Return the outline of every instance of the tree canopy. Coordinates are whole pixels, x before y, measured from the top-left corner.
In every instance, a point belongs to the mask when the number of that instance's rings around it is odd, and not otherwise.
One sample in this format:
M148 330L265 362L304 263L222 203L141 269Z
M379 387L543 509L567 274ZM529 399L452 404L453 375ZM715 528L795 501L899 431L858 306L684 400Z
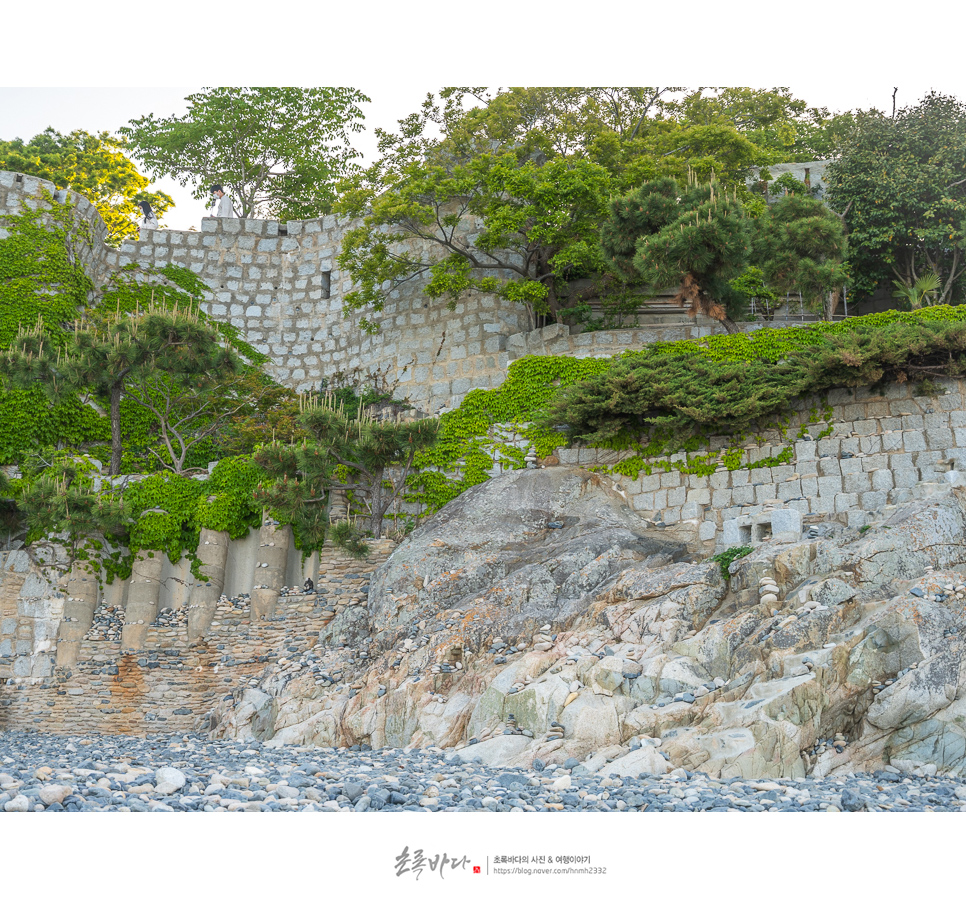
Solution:
M911 290L922 276L933 271L941 280L925 298L930 302L948 302L963 297L966 260L966 105L954 98L931 92L916 105L900 110L893 119L878 112L863 113L838 158L826 169L827 197L832 207L846 218L856 288L869 294L880 284L896 280Z
M419 111L400 121L396 133L377 129L381 158L367 169L354 171L341 185L337 211L361 218L361 226L346 235L338 263L356 283L346 300L347 309L380 311L401 285L421 284L423 293L453 306L465 291L486 291L559 321L579 314L587 302L626 296L626 283L602 254L595 229L606 218L608 198L662 177L684 182L717 180L728 187L730 196L749 203L754 197L743 184L747 168L785 161L804 150L811 157L830 148L842 127L831 130L828 112L810 107L783 88L770 90L661 87L517 87L490 93L482 87L450 87L427 97ZM379 326L370 313L359 321L370 332Z
M306 408L299 421L310 436L299 444L289 445L274 442L258 451L254 458L270 478L259 493L259 498L277 514L292 523L304 552L322 546L329 524L328 493L332 491L352 494L364 507L372 533L377 539L381 536L384 519L392 504L401 498L416 452L431 447L438 437L439 422L433 418L408 421L377 419L371 410L360 405L354 418L339 404L331 399Z
M817 200L797 194L783 196L773 203L760 220L754 234L754 258L761 270L765 284L779 292L800 291L805 302L812 309L822 313L826 320L833 319L842 287L849 279L845 228L842 219Z
M223 392L229 379L242 374L247 365L238 353L221 343L218 331L194 313L152 306L134 315L119 313L76 322L73 334L60 349L53 345L41 319L34 330L22 331L9 349L0 353L0 369L10 385L24 389L40 384L54 405L77 393L90 393L108 403L111 426L111 475L120 474L122 457L121 404L124 397L134 400L154 417L164 453L158 456L164 466L182 474L189 447L214 433L238 402Z
M676 303L689 305L690 314L702 313L723 323L729 332L738 331L733 321L737 302L728 281L743 272L749 260L751 223L736 195L715 182L680 187L674 180L665 178L646 183L629 195L611 202L609 219L601 226L601 245L617 271L627 279L638 282L654 292L677 286Z
M114 245L123 239L137 236L137 229L143 215L136 203L141 200L147 200L159 218L175 203L165 192L148 192L149 179L142 175L123 151L122 142L105 132L95 135L78 129L65 136L51 127L29 140L0 141L0 169L24 173L51 181L58 187L71 189L87 198L96 206L108 229L108 243Z
M284 219L312 218L329 212L335 183L358 154L351 145L351 135L363 128L359 104L370 100L356 89L341 87L302 88L292 87L217 87L187 96L187 115L157 118L152 114L133 120L120 131L128 146L154 175L168 175L192 189L195 199L207 199L211 184L220 183L231 195L237 213L243 217L269 216Z

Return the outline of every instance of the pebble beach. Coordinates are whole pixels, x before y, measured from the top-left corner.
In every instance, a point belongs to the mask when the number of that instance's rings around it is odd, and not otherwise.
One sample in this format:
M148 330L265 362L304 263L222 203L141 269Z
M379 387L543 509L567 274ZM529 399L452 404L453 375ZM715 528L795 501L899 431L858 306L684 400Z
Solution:
M256 742L210 741L202 735L106 736L75 737L28 732L0 732L0 809L4 812L79 812L134 811L142 812L311 811L370 812L940 812L966 810L966 782L954 777L905 774L893 768L870 774L851 774L820 779L717 779L679 769L661 777L645 774L635 777L590 773L580 764L545 766L537 760L530 770L489 767L472 759L472 746L456 752L432 748L418 750L276 747Z

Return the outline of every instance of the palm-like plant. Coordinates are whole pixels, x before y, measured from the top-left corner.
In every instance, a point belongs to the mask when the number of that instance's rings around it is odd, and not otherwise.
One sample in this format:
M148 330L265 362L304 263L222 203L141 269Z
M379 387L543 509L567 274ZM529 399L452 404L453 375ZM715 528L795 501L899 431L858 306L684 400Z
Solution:
M902 307L912 310L935 303L942 286L942 278L934 271L930 270L917 278L911 286L899 281L894 282L894 296L900 303Z

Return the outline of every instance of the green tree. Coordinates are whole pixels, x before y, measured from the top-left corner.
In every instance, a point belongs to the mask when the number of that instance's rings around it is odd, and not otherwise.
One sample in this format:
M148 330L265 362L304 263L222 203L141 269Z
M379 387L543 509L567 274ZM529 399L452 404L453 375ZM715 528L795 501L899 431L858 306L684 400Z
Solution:
M406 421L376 419L371 411L361 408L353 418L331 399L306 410L300 421L309 436L300 444L291 446L274 443L256 453L255 460L272 478L258 497L279 517L292 523L303 551L322 546L330 522L327 511L328 491L351 492L354 499L361 501L375 538L381 537L384 518L392 505L402 495L416 452L432 447L438 435L438 422L434 419Z
M634 193L611 203L609 219L601 226L601 246L618 272L655 292L677 287L675 301L681 305L689 304L689 315L704 314L722 323L728 332L738 332L734 319L739 310L738 300L728 282L745 270L750 252L750 221L733 192L728 192L717 182L693 185L682 189L672 179L661 179L644 185Z
M120 141L105 132L95 135L79 130L63 135L51 128L29 140L0 141L0 169L24 173L51 181L59 188L68 188L84 196L94 204L108 228L107 242L115 246L120 240L137 235L138 226L143 216L136 202L147 200L159 218L175 203L165 192L147 192L149 181L124 154Z
M400 168L382 161L355 180L342 205L348 214L363 215L360 226L345 234L338 264L352 275L356 288L345 297L346 310L367 308L378 314L397 287L417 280L428 297L441 298L451 310L467 291L494 293L506 301L525 305L534 314L546 314L556 319L589 292L568 286L569 279L586 277L605 268L596 244L597 226L607 198L609 178L604 169L589 162L558 159L539 165L531 160L521 165L513 153L483 152L461 161L442 154L432 160L410 161ZM362 327L375 331L379 325L363 316ZM479 230L469 229L473 218L477 218Z
M379 311L400 285L419 283L428 297L445 297L449 307L466 291L485 291L559 321L586 315L588 301L620 302L616 315L625 314L625 282L616 277L598 247L595 228L606 216L606 197L662 177L693 181L725 176L741 199L754 199L743 184L748 167L782 161L807 132L827 120L824 110L811 109L784 90L685 91L679 87L514 87L491 94L483 87L449 87L427 97L419 111L400 121L396 133L377 129L381 159L343 182L336 209L363 222L346 236L338 263L357 285L346 301L347 308ZM379 326L364 315L359 324L371 331Z
M218 182L230 191L237 214L243 217L270 216L285 219L313 218L330 211L334 184L358 154L351 145L350 135L363 129L360 104L370 100L356 89L341 87L304 88L290 87L217 87L187 96L188 112L182 117L155 118L153 114L134 120L120 131L128 146L154 175L169 175L185 186L193 186L195 199L208 199L210 186Z
M928 302L947 302L963 297L963 273L966 268L966 142L966 106L953 97L930 93L916 105L900 110L893 119L878 112L864 113L838 159L825 170L829 205L844 215L848 225L850 256L857 289L870 294L878 285L897 280L907 289L913 289L921 276L933 271L941 282Z
M193 312L150 307L136 314L99 315L77 323L72 336L60 347L51 344L51 337L41 319L32 331L23 331L8 350L0 353L0 371L13 387L26 388L39 384L54 405L77 393L88 393L108 403L111 428L111 475L119 475L122 461L121 402L126 396L150 411L157 421L159 438L167 457L161 463L182 474L189 447L218 430L219 421L235 411L230 380L243 372L247 364L233 348L223 346L219 332Z
M97 572L106 550L105 541L125 543L130 521L124 510L119 488L98 489L90 476L94 468L81 457L59 458L38 471L9 483L8 493L15 503L15 529L25 537L25 549L32 561L44 571L53 571L62 576L78 562L86 563L91 571Z
M819 201L799 195L785 195L772 204L759 223L754 236L755 261L761 269L765 284L782 292L798 290L811 309L820 309L825 320L833 319L842 288L849 280L845 229L842 220Z

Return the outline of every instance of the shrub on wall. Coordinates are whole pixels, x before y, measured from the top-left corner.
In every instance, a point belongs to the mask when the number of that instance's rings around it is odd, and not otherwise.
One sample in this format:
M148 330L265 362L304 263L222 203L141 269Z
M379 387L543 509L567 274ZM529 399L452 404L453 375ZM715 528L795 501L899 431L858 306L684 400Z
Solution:
M965 349L966 306L943 305L912 312L892 311L844 320L671 342L658 342L614 358L575 358L567 356L530 356L511 363L505 383L493 390L473 390L460 407L442 416L439 441L433 450L417 455L407 499L432 513L473 485L485 482L496 465L522 469L525 456L519 438L531 441L539 458L577 438L613 449L633 449L638 454L615 465L613 471L634 477L657 470L672 470L710 476L721 464L730 469L777 465L793 458L790 444L775 456L749 462L740 443L758 426L786 427L782 415L796 397L814 400L810 425L830 421L831 411L821 400L832 387L866 385L889 379L960 375ZM702 453L711 434L726 434L732 437L731 449ZM666 400L640 406L645 384ZM679 450L689 454L685 459L666 459Z

